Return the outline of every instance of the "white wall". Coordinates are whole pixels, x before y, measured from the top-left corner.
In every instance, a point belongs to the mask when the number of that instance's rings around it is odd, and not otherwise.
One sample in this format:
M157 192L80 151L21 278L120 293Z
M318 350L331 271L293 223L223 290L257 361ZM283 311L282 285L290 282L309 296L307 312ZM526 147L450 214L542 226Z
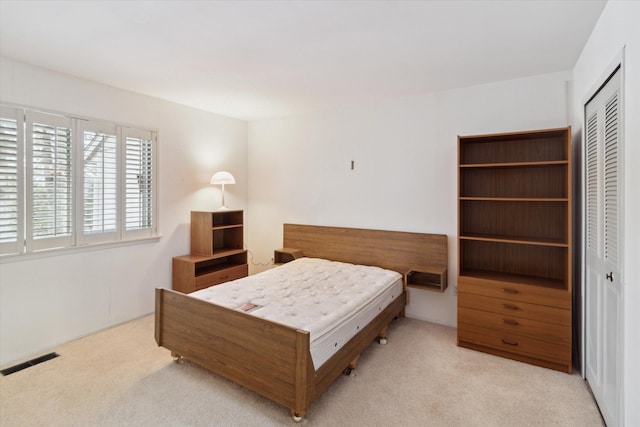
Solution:
M409 316L452 326L456 325L457 227L457 135L513 131L567 126L567 110L565 82L571 77L568 71L426 95L411 97L280 119L249 123L249 247L257 261L264 263L272 257L273 250L282 246L282 224L286 222L448 234L449 238L449 288L442 294L412 289L407 312ZM350 161L355 160L355 170L350 170Z
M624 113L626 120L624 128L625 141L624 150L624 207L623 214L625 218L624 247L623 293L625 301L624 306L624 426L640 426L640 364L640 327L640 264L640 200L640 168L640 76L640 27L637 22L640 15L640 2L628 1L609 1L606 6L590 38L576 64L573 74L574 95L573 100L574 106L573 127L581 133L583 119L582 115L584 103L597 85L603 83L600 79L614 59L625 47Z
M190 211L216 209L220 202L220 189L208 185L213 172L224 169L234 174L239 184L226 187L227 206L246 209L247 187L247 123L145 96L86 81L1 58L0 63L0 101L154 129L159 131L159 206L161 239L155 242L119 247L66 252L44 258L2 259L0 266L0 364L4 365L98 330L150 313L154 310L154 287L171 287L171 257L189 252L189 229Z

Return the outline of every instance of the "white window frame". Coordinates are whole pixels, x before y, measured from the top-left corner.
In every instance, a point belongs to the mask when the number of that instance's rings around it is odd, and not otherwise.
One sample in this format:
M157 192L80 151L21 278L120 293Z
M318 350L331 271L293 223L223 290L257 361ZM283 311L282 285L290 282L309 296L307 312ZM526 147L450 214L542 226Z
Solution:
M158 190L158 154L157 131L120 125L103 121L72 117L60 114L50 113L19 106L2 106L0 112L3 118L16 121L17 131L17 192L18 196L17 211L17 240L0 243L0 254L3 258L40 253L49 253L55 249L69 249L108 244L114 244L159 238ZM33 189L33 123L64 127L70 129L71 155L71 229L69 235L34 238ZM86 131L116 135L116 224L115 231L84 233L84 135ZM149 183L144 184L150 189L146 196L150 198L150 222L141 228L127 230L126 219L127 210L126 199L126 156L127 138L136 138L150 141L150 166Z

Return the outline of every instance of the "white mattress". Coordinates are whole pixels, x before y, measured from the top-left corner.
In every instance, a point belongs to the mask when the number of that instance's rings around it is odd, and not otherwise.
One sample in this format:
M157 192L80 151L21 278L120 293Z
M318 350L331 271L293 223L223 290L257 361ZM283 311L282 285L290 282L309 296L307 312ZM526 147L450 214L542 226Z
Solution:
M189 295L229 308L242 309L253 315L310 332L311 355L316 370L403 292L402 277L399 273L381 268L337 262L314 258L301 258L276 268L251 276L197 291Z

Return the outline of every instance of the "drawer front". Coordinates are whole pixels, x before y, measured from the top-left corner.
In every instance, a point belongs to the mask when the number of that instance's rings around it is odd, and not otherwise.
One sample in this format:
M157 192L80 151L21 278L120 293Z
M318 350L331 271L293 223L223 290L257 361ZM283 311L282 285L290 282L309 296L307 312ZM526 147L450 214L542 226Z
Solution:
M570 366L571 362L571 344L565 343L555 343L501 331L492 330L472 325L463 324L458 326L458 340L468 342L502 351Z
M538 339L556 342L571 344L571 326L560 325L548 323L530 319L495 313L460 307L458 310L458 325L464 324L481 327L518 335L523 335Z
M241 265L236 266L195 277L195 290L203 289L215 285L248 276L248 264Z
M488 297L479 295L469 294L465 292L459 292L458 297L458 305L459 309L463 307L478 310L514 317L530 319L560 325L571 326L571 311L566 309L526 303L520 301Z
M572 302L570 293L566 291L543 287L504 282L500 282L467 276L459 276L458 291L472 294L523 302L567 309L571 309Z

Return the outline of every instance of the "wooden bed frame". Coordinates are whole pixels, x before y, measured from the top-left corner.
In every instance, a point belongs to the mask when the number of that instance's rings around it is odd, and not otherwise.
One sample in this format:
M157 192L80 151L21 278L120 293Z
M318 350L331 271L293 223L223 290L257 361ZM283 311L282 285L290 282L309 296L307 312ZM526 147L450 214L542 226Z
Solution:
M233 381L273 401L290 408L295 420L301 420L310 404L346 369L353 368L361 352L377 337L385 337L388 324L397 316L403 315L406 302L406 291L394 301L332 357L316 370L311 359L309 332L262 319L240 311L223 307L170 290L158 288L156 292L155 338L158 345L169 349L174 356L185 358ZM447 236L443 235L303 225L284 224L284 247L298 249L306 256L359 264L380 266L404 274L413 266L428 265L447 266Z

